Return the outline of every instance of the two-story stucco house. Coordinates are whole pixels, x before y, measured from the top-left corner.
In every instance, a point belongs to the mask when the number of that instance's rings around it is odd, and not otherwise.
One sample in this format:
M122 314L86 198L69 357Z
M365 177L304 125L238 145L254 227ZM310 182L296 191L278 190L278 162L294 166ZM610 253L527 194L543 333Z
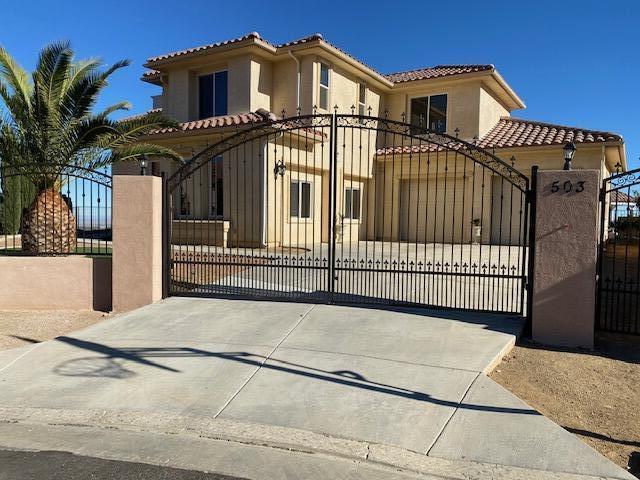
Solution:
M319 34L275 46L254 32L244 37L149 58L142 80L162 88L153 99L153 107L179 122L179 128L162 130L153 135L153 141L172 147L186 159L232 135L285 116L340 113L389 118L460 138L492 153L528 176L533 164L543 169L562 169L563 147L570 139L579 147L572 166L577 169L598 169L606 176L619 164L626 168L624 144L620 135L515 118L510 114L526 106L493 65L446 65L384 75L323 39ZM336 210L340 225L336 227L340 242L383 240L415 242L467 243L473 240L472 225L482 225L480 243L524 244L521 234L522 215L511 215L504 226L505 211L521 210L523 202L512 195L508 209L503 206L505 195L500 177L479 178L463 159L440 159L440 167L427 158L429 149L390 134L377 134L374 128L337 139ZM200 242L225 246L280 246L328 242L328 199L331 187L326 126L319 124L313 128L267 133L240 153L222 153L197 172L188 189L182 187L173 195L174 234L182 237L181 243L190 243L197 227ZM178 166L155 161L147 173L172 175ZM139 166L114 165L114 173L138 173ZM272 173L279 162L283 165L282 181L274 182ZM443 177L447 181L442 189L437 186ZM465 221L444 221L450 217Z

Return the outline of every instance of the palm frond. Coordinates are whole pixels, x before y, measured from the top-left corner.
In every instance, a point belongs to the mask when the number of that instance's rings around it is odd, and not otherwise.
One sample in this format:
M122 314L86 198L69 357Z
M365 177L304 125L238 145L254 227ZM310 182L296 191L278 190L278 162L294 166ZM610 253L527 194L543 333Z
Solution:
M180 156L169 148L155 145L146 137L158 128L176 126L174 122L158 114L145 115L121 121L114 121L109 116L115 112L131 108L128 102L117 102L97 112L93 112L100 94L108 84L109 77L117 70L130 64L130 60L122 60L101 71L99 60L91 59L74 62L73 51L68 42L58 42L45 47L40 54L35 71L29 76L4 49L0 49L0 100L6 105L7 117L0 119L0 168L9 165L18 168L22 165L31 165L25 173L35 185L51 184L61 172L56 172L55 165L67 165L66 169L98 169L114 162L138 158L142 155L180 160Z
M32 86L27 73L11 56L3 47L0 47L0 83L11 89L13 94L17 95L27 109L30 103L30 98Z

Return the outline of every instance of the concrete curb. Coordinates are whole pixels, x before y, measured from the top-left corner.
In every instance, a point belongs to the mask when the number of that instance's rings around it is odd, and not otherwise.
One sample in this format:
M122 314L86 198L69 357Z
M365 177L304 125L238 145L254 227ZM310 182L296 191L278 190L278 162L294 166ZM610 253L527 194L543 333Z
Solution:
M334 437L298 429L240 422L223 419L142 412L0 407L0 423L64 428L75 427L86 427L107 431L123 431L165 435L179 435L212 440L220 440L245 445L283 450L305 454L317 454L349 460L407 473L458 480L478 479L531 480L595 480L603 477L533 470L523 468L467 461L453 461L426 455L396 447Z

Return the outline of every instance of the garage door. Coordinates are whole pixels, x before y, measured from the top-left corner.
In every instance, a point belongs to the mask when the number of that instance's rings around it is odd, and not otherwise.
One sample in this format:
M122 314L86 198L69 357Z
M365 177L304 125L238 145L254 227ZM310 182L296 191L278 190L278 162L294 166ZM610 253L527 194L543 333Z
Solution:
M401 182L401 196L399 222L400 237L402 241L417 242L458 243L465 238L469 239L471 226L469 222L462 221L463 205L469 202L468 194L464 193L464 181L460 179L435 179L431 180L406 180Z

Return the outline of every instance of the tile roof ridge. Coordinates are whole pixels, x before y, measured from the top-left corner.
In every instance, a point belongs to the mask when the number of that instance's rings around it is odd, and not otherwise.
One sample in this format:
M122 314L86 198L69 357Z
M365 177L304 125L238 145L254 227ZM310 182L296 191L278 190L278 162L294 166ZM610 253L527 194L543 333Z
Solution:
M230 44L238 43L250 39L255 39L263 41L269 45L273 46L270 42L265 39L256 31L253 31L239 37L220 41L208 44L191 47L147 58L146 63L152 63L164 59L204 50Z
M569 130L579 130L581 131L597 133L613 135L622 138L622 136L613 132L605 130L599 130L575 126L551 123L542 121L525 119L523 118L508 116L501 116L500 120L510 121L514 123L525 123L542 126L548 127L559 128Z
M421 67L408 70L397 71L384 74L386 76L392 76L402 74L406 74L428 70L432 70L440 68L488 68L495 69L495 66L492 64L440 64L438 65Z

